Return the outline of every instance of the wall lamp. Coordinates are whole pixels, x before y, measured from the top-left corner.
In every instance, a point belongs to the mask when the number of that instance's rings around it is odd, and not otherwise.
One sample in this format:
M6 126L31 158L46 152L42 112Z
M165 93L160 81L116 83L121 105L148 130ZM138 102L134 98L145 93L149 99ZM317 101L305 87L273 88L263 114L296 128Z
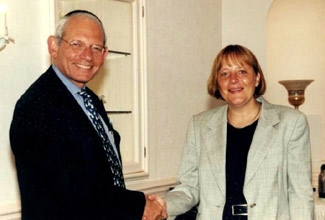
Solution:
M308 85L315 80L284 80L278 82L283 85L286 89L288 92L288 100L290 104L294 106L295 109L298 109L300 105L301 105L304 103L305 99L305 90Z
M4 5L0 4L0 51L4 49L7 46L5 45L10 43L10 42L14 43L14 39L8 36L8 31L6 21L6 17L7 7Z

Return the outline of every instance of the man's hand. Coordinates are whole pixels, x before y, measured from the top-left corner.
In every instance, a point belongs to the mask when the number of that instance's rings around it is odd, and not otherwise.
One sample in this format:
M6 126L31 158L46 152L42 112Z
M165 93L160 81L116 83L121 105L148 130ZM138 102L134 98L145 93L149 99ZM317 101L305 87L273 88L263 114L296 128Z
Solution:
M142 220L158 220L165 219L168 217L167 212L167 206L165 201L160 197L156 195L147 195L146 198L146 203Z

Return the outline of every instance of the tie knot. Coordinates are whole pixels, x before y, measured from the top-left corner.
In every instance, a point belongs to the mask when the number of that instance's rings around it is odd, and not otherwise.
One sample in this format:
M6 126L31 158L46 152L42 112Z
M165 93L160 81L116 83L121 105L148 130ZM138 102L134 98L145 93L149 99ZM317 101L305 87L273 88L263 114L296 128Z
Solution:
M80 89L82 90L77 93L84 98L85 100L85 98L89 98L90 96L87 92L85 88L82 88L84 89Z

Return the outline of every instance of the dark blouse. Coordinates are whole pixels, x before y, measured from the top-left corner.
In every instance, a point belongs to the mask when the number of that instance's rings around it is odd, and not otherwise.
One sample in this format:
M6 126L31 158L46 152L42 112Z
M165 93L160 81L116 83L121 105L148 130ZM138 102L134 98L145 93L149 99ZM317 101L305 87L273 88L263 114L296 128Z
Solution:
M247 203L243 193L243 189L245 177L247 158L249 150L253 137L257 125L258 119L252 124L243 128L236 128L228 123L227 126L227 135L226 158L226 202L224 208L223 216L223 220L240 220L247 219L247 216L232 216L232 205L243 204Z

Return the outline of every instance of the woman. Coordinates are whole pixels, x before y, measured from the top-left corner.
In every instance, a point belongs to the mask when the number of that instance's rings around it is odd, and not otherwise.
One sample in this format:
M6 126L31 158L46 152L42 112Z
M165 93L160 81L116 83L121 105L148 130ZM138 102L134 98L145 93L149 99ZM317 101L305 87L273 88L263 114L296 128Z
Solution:
M192 117L190 124L182 158L178 177L179 185L166 195L168 215L172 217L185 212L198 204L198 210L197 219L208 220L246 219L251 220L313 220L313 192L311 182L311 157L308 122L304 114L292 108L271 104L261 97L265 92L266 86L263 72L254 54L248 49L239 45L231 45L224 48L216 57L208 82L208 93L218 99L223 99L227 105L201 113Z

